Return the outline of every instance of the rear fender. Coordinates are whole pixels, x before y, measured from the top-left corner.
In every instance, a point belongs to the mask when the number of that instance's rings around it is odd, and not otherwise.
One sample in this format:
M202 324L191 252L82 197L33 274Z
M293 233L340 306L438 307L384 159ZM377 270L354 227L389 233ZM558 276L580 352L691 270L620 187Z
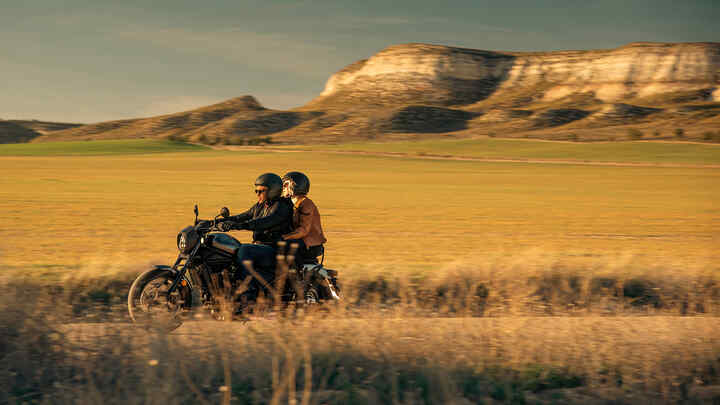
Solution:
M325 299L340 300L341 298L337 287L336 282L337 271L330 269L325 268L321 265L315 265L311 270L315 275L317 281L319 285L323 286L326 291L323 297Z

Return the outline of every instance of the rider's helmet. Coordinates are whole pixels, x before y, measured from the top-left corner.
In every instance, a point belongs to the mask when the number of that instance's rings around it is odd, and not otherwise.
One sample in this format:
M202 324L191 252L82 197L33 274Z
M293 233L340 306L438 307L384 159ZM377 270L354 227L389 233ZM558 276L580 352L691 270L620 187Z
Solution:
M273 200L281 196L282 191L282 187L283 183L281 178L277 174L271 173L264 173L259 176L255 181L254 186L264 186L268 188L267 197L268 200Z
M309 193L310 185L310 181L308 177L304 174L296 171L286 173L282 178L282 181L287 191L288 196L299 195L305 195Z

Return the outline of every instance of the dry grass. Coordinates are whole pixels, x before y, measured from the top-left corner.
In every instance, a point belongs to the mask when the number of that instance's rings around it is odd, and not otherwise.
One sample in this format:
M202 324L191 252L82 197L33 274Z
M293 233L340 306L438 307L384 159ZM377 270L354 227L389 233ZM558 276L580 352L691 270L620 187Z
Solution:
M487 257L523 255L534 249L555 260L591 258L633 256L637 267L673 262L692 267L718 261L717 238L720 232L716 202L720 196L717 169L697 168L617 167L438 161L336 155L317 152L287 153L257 152L198 152L181 154L69 157L7 157L0 159L0 211L6 215L0 233L0 253L6 269L47 277L98 267L91 264L98 260L106 269L137 270L138 265L170 263L176 254L175 235L192 221L192 204L199 203L201 215L207 217L226 205L235 213L252 205L251 183L260 172L273 171L280 173L301 168L313 179L312 198L319 206L327 236L328 265L341 271L345 280L379 272L425 274L440 272L455 261L468 262ZM241 241L250 237L246 232L234 232Z
M510 256L499 255L468 262L456 262L433 273L417 274L406 272L393 273L390 267L376 267L373 272L355 273L340 271L344 310L354 317L364 317L367 312L379 311L402 318L459 317L648 316L720 316L720 270L715 263L666 262L648 265L636 256L579 258L573 259L553 258L539 253L527 252ZM126 307L128 286L147 266L120 267L98 260L75 272L68 272L59 279L11 273L14 285L22 285L42 291L53 299L67 321L129 321Z
M518 317L510 307L489 317L441 316L417 317L416 310L406 306L371 306L360 311L353 305L341 305L313 315L256 319L246 324L192 320L170 335L153 335L126 323L90 323L76 320L70 324L64 306L41 289L4 283L0 306L0 383L9 389L0 393L0 400L7 402L62 403L291 403L314 404L379 403L585 403L704 403L717 398L720 381L720 317L639 316L628 310L615 317L584 316ZM571 311L561 315L578 315Z
M210 321L199 311L171 336L150 334L127 323L124 294L134 274L119 269L103 274L107 266L100 260L65 278L61 285L45 284L36 278L4 282L0 306L0 383L10 388L0 399L9 402L94 403L293 403L297 404L492 403L571 403L575 404L702 403L718 399L720 388L720 274L713 265L690 267L674 263L638 268L633 256L565 261L530 252L523 255L487 257L449 267L423 278L385 271L349 277L341 304L300 316L269 313L246 324Z

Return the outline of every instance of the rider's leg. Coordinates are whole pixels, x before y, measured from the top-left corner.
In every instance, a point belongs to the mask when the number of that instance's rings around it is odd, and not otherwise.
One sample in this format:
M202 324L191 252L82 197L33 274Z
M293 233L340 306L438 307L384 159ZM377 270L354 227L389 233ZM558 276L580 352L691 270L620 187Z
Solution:
M323 256L324 252L324 247L321 243L321 245L317 245L313 246L307 248L306 253L307 261L315 263L319 263L317 259L319 256Z
M286 246L284 254L289 257L292 254L294 262L302 265L303 261L306 256L306 252L307 250L304 243L302 239L291 239L286 241Z
M238 269L236 273L236 277L241 279L250 274L243 262L250 261L254 270L260 274L268 283L271 282L274 276L276 264L276 256L275 249L267 245L255 244L242 244L235 257L236 265Z

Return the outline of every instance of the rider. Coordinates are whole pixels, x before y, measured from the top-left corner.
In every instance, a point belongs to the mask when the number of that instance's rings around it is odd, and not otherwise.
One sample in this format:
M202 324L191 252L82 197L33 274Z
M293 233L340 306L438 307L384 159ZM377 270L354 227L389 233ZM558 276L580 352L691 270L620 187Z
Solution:
M283 185L283 197L290 198L295 209L293 215L293 227L294 231L282 235L283 239L289 242L298 244L298 256L304 259L313 261L319 256L323 254L323 244L327 241L323 233L319 211L313 201L307 197L310 187L310 182L308 177L304 173L293 171L285 174L282 179Z
M282 187L282 179L275 173L264 173L255 180L255 192L258 198L258 202L245 212L225 219L220 225L223 231L227 231L235 229L240 230L244 229L253 231L253 244L242 244L238 250L235 259L239 269L244 269L243 262L249 260L253 263L254 267L261 270L267 277L272 278L275 268L277 243L281 240L283 235L291 231L293 211L292 202L287 198L281 197Z

